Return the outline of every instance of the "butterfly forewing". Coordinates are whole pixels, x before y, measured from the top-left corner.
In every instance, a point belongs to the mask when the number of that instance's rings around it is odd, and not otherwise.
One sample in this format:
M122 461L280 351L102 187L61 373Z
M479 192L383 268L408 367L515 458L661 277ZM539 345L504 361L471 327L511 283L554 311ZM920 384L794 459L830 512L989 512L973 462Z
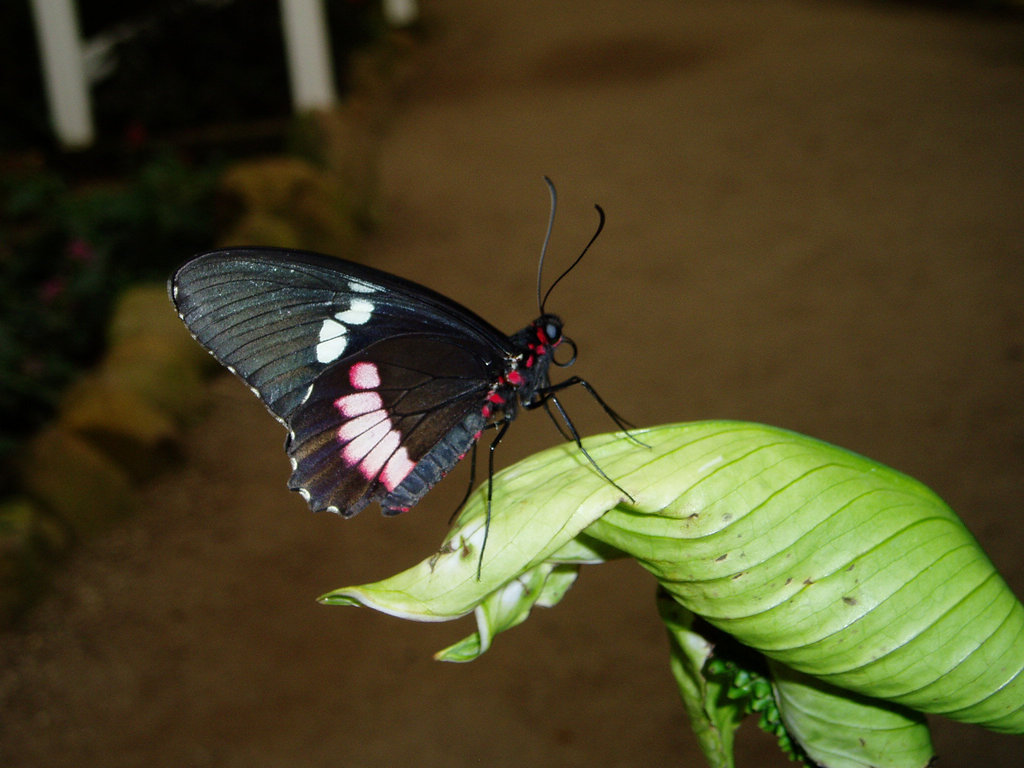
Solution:
M457 334L500 370L500 361L508 352L506 337L467 309L423 287L371 268L316 254L262 248L220 250L197 257L180 268L170 283L171 298L190 331L215 357L253 387L271 412L286 424L315 378L331 365L381 339L408 333L428 333L439 329Z

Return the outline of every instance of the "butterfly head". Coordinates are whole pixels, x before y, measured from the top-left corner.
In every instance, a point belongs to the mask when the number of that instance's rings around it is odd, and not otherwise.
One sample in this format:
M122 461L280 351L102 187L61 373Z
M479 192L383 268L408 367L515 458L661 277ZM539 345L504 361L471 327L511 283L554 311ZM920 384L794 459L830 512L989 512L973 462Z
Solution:
M563 325L561 320L557 315L551 314L544 314L533 322L536 333L538 344L544 346L556 347L562 342L563 338L562 329Z
M559 316L546 312L533 321L529 327L522 332L523 341L527 351L527 367L532 367L542 362L545 369L548 362L552 362L561 367L571 365L576 360L576 345L570 338L563 333L563 323ZM565 343L571 350L571 358L566 361L558 361L554 359L554 351Z

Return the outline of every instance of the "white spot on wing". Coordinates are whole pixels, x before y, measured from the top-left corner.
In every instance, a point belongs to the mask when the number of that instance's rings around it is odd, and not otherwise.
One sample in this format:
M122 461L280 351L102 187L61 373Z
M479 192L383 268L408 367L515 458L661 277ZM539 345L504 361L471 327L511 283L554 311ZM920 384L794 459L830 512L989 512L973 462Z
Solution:
M348 310L336 314L335 317L338 321L347 325L361 325L368 322L375 307L373 303L364 299L353 299Z
M352 281L348 281L348 287L352 292L365 293L374 293L377 289L371 285Z
M343 354L347 344L347 327L333 318L329 318L324 321L319 333L319 342L316 347L316 359L322 363L330 363L337 359Z

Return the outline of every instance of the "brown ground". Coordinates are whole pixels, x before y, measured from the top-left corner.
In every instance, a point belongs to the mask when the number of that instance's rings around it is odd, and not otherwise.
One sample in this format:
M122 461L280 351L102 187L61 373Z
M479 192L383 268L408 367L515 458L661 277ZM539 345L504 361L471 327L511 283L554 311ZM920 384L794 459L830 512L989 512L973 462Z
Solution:
M884 4L719 0L708 4L675 0L487 3L437 0L428 4L430 38L413 56L414 75L383 139L381 161L382 228L369 249L373 263L441 288L511 331L532 318L535 261L548 211L542 173L558 181L563 201L552 254L564 264L591 235L594 200L606 207L610 223L593 253L554 294L549 306L566 317L581 354L575 371L594 381L608 400L640 425L719 416L764 421L825 438L907 471L931 485L959 511L1017 591L1024 596L1024 203L1024 23ZM434 549L465 480L456 476L397 522L366 513L352 522L312 514L287 490L281 431L241 385L218 380L210 418L190 436L187 467L151 487L144 513L81 548L47 600L20 631L3 636L1 765L10 766L580 766L701 765L671 681L650 578L628 563L589 568L565 602L506 635L478 662L460 667L432 662L430 653L471 631L473 625L418 625L360 610L321 607L317 594L404 568ZM945 766L1021 767L1024 741L939 720L934 735ZM501 453L506 462L557 440L543 416L526 415ZM755 729L740 738L740 766L786 765ZM585 396L566 398L583 432L610 427Z

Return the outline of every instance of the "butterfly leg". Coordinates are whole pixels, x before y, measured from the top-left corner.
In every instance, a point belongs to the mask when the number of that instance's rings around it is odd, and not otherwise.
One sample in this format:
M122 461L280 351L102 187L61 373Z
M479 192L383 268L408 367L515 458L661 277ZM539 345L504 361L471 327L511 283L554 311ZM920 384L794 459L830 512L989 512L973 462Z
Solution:
M476 472L477 444L475 440L472 445L470 457L470 474L466 492L461 500L455 508L449 519L449 525L451 525L467 501L472 492L475 482Z
M556 391L562 388L559 384L557 388L553 387L542 394L543 400L539 401L531 401L530 405L524 407L535 407L549 402L554 405L573 440L582 453L600 475L604 479L631 500L635 501L634 497L608 476L582 444L581 439L573 423L557 398Z
M506 414L504 420L498 423L496 435L489 445L487 490L484 535L479 552L477 572L477 581L481 578L483 556L489 535L489 529L491 520L494 465L494 457L496 448L505 435L512 420L512 415Z
M550 402L549 400L544 400L543 406L547 414L564 440L568 441L572 440L572 436L566 431L562 424L554 415L551 409Z
M543 404L547 410L547 401L557 393L572 386L580 386L595 399L605 412L622 431L626 437L638 445L645 447L650 447L631 434L630 429L636 429L635 425L622 417L608 405L589 382L577 376L573 376L556 384L545 387L537 392L533 400L524 404L524 408L532 408ZM561 415L564 421L567 418L563 410L558 406Z

